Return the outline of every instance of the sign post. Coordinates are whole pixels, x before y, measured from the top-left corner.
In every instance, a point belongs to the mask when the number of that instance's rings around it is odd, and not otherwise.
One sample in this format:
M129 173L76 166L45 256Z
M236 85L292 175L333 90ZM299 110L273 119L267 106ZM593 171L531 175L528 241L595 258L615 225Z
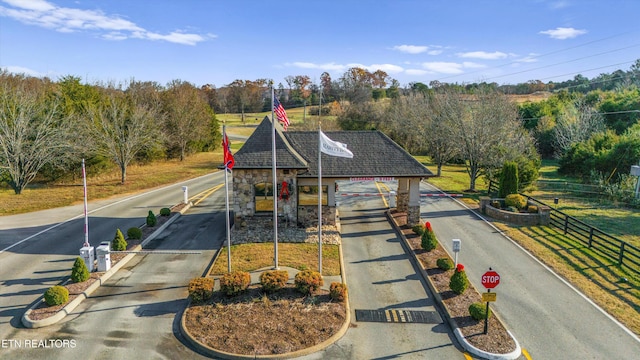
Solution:
M458 253L460 252L461 246L461 240L459 239L453 239L452 242L452 248L454 253L454 257L455 261L454 268L457 267L458 261Z
M483 300L486 300L486 308L484 330L484 334L487 334L488 330L489 301L495 301L496 295L491 296L491 290L500 284L500 276L497 272L493 271L490 266L489 271L488 271L483 274L481 280L482 285L489 291L485 294L483 294Z

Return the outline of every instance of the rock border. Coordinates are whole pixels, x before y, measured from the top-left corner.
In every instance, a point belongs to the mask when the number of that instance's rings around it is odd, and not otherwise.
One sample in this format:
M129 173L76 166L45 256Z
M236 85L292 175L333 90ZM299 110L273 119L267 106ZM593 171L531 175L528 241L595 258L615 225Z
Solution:
M516 346L515 350L506 354L499 354L487 352L477 348L469 343L463 335L456 322L449 314L446 306L437 290L426 272L419 262L406 238L397 224L389 210L384 212L397 234L402 240L402 244L406 252L410 255L410 259L419 270L420 274L427 284L439 308L444 311L439 311L442 316L447 322L453 330L455 336L458 341L465 350L474 355L485 359L496 360L514 360L519 358L522 354L522 350L517 340L510 331L506 330L513 340ZM498 315L494 311L494 316Z
M120 269L128 263L136 254L134 253L129 253L106 272L98 279L88 287L85 291L69 302L55 314L46 318L38 320L33 320L28 317L32 311L44 301L44 295L28 308L22 317L21 322L27 328L36 328L45 327L59 322L72 312L78 305L88 297ZM140 244L135 246L131 251L137 251L141 250L143 246L158 236L171 224L192 206L192 203L189 203L151 234Z

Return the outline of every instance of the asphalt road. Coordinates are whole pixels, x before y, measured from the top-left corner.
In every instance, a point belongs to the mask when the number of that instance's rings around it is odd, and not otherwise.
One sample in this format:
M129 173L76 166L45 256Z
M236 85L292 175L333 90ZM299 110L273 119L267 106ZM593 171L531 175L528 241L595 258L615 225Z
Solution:
M304 358L307 359L465 359L461 349L457 344L450 327L436 314L436 321L430 323L411 323L358 321L355 310L396 311L420 311L428 313L436 313L434 302L428 291L423 279L416 273L395 232L384 214L387 208L379 195L370 197L350 197L340 198L339 210L340 214L345 270L353 325L343 337L325 350ZM342 193L377 193L377 189L373 182L363 183L346 183L339 185Z
M440 242L452 254L452 239L461 239L462 244L458 259L465 267L468 277L476 289L484 290L480 277L491 267L501 275L500 283L496 289L497 301L492 306L532 359L631 359L640 357L640 342L637 336L631 334L587 299L509 239L503 236L494 228L452 198L440 197L423 197L421 215L424 220L430 221ZM439 193L432 186L423 183L421 193Z
M81 343L80 335L90 337L93 331L65 332L57 333L61 328L52 327L38 330L27 330L22 327L21 318L26 308L38 300L47 288L57 284L70 275L70 270L84 240L84 223L82 205L21 215L0 217L0 358L12 358L16 350L16 357L34 358L38 356L51 359L49 352L30 351L25 353L15 347L17 343L32 340L59 339L64 333L67 339L74 339L79 348ZM196 179L147 192L142 194L104 201L90 202L89 207L89 241L96 246L101 241L113 239L116 227L124 231L130 227L142 225L149 210L156 212L163 207L169 207L181 201L183 197L182 186L188 186L192 195L222 182L221 172ZM193 263L186 259L168 257L165 261L156 257L163 264L174 263L186 269L190 266L204 267L206 263ZM179 248L199 245L186 241L172 246ZM174 284L167 287L166 291L185 291ZM160 281L151 288L164 289ZM224 206L224 200L217 199L215 204ZM183 219L198 219L197 214ZM97 329L106 322L94 324ZM120 271L113 282L121 275ZM212 226L218 222L209 222ZM82 326L73 321L76 326Z

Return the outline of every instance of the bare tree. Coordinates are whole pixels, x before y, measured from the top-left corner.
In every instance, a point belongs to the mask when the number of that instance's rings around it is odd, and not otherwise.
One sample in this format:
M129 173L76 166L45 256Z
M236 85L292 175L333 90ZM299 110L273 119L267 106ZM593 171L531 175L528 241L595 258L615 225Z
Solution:
M476 180L483 174L500 167L507 160L511 160L527 152L531 148L532 138L522 127L521 123L518 119L518 112L516 104L512 102L504 95L492 90L479 90L473 95L465 95L458 92L450 91L438 92L437 96L444 96L445 108L452 123L450 140L458 145L460 150L460 155L465 161L470 181L469 191L475 191Z
M118 90L112 89L107 89L106 99L103 104L88 107L88 115L90 119L89 133L96 142L96 150L99 154L109 157L121 168L121 183L125 184L127 167L139 152L154 145L159 141L160 135L156 121L160 114L160 103L144 103L131 93L126 94Z
M47 96L45 89L39 88L25 88L20 80L16 81L4 81L9 79L1 73L0 96L0 171L7 174L9 184L16 194L21 194L22 190L34 179L43 166L59 161L69 154L70 144L69 140L70 130L70 122L67 117L60 116L58 100Z
M556 152L555 156L559 157L566 153L566 151L570 149L573 144L586 140L591 137L593 133L605 130L605 122L603 117L594 109L588 106L581 100L577 100L571 105L567 106L561 114L557 117L556 125L553 130L553 136Z

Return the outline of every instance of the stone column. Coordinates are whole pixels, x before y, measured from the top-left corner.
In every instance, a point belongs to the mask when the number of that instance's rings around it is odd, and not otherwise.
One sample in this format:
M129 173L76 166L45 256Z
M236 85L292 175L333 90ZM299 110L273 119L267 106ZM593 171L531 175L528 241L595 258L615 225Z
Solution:
M398 178L397 198L397 202L396 207L399 212L407 212L409 204L409 179L405 178Z
M409 190L407 216L407 223L412 226L420 223L420 185L420 178L408 178Z

